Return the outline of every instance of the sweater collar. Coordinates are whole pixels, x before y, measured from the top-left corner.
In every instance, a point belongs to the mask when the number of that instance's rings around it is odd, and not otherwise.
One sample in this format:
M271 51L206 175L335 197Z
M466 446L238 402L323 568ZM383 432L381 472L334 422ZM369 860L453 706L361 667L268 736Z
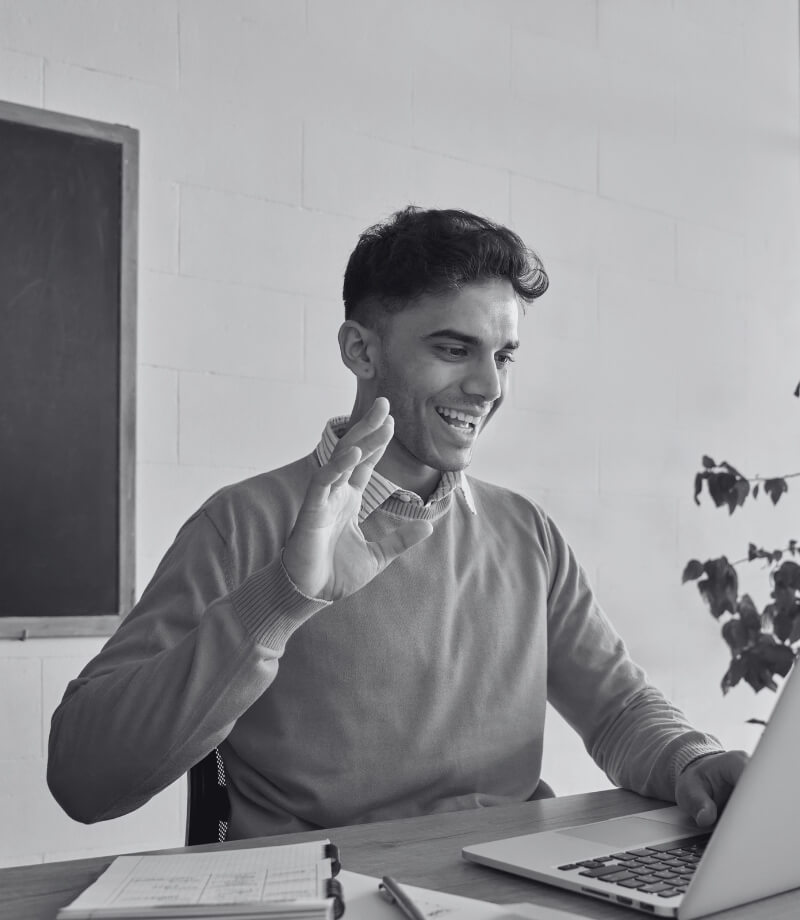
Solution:
M455 489L460 492L467 507L473 515L477 513L471 489L464 471L446 471L442 473L439 485L426 503L416 493L402 488L374 470L372 475L364 491L358 518L359 525L374 511L390 498L394 498L409 505L414 504L420 509L427 508L450 495ZM329 420L322 434L320 441L315 450L315 455L320 466L328 462L349 420L349 416L338 416Z

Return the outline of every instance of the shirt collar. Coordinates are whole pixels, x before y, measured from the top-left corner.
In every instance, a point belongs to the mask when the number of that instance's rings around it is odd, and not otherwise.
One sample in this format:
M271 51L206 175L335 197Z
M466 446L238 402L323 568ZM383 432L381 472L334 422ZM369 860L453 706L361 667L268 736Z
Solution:
M359 525L387 499L394 495L404 500L416 501L419 505L423 503L421 497L414 492L401 488L374 470L362 496L362 502L358 517ZM458 488L467 507L472 514L477 514L471 489L464 471L444 471L439 484L428 500L428 505L444 498ZM342 433L349 420L349 416L338 416L329 420L322 434L320 441L315 450L315 456L322 466L329 461Z

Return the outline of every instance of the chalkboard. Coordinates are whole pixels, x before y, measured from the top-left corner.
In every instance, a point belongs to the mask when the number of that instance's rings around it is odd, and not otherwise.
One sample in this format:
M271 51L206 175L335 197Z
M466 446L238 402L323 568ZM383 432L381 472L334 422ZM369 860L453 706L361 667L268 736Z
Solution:
M110 634L132 606L134 591L134 486L136 217L137 199L138 133L133 129L0 102L0 637L20 637Z

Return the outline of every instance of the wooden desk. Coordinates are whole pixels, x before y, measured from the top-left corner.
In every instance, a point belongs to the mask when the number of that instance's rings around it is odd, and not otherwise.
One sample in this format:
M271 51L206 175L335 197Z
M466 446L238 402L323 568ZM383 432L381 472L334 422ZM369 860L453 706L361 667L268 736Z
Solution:
M461 848L467 844L620 815L650 807L662 807L664 803L643 799L627 791L613 790L499 807L332 829L324 831L232 842L221 846L230 848L328 838L339 844L344 868L376 876L390 873L401 881L454 893L503 903L530 901L571 911L588 918L636 918L645 914L543 885L468 862L461 857ZM0 870L0 920L52 920L60 907L70 902L104 870L113 857L102 857ZM800 917L800 890L715 915L715 920L794 920ZM215 849L207 846L193 850Z

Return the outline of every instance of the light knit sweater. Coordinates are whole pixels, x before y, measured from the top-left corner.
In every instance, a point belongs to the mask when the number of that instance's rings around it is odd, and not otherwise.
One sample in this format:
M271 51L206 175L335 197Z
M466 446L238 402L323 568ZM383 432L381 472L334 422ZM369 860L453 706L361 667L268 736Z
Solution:
M285 573L279 556L319 460L314 455L219 491L184 525L136 607L101 652L68 687L51 725L48 783L58 802L75 818L88 823L130 813L183 774L214 747L219 745L227 770L232 809L229 838L240 838L522 801L534 796L540 774L546 699L579 731L590 754L615 784L671 801L678 772L693 758L721 748L716 740L691 728L682 714L646 681L598 605L584 573L557 527L535 504L510 491L469 478L476 513L472 514L458 488L422 507L390 496L360 524L367 539L377 539L410 514L431 519L434 531L353 596L332 604L302 596Z

